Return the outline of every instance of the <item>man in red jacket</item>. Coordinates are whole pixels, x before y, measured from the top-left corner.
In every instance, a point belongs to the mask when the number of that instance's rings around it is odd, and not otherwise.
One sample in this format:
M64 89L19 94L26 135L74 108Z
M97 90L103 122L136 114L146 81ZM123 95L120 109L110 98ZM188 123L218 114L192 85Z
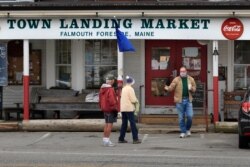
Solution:
M111 141L110 138L110 136L114 121L115 122L117 122L118 103L117 97L114 89L112 86L114 83L114 76L110 75L108 75L106 79L106 83L102 84L99 94L99 104L101 109L104 113L105 122L103 138L103 145L106 146L110 147L115 146Z

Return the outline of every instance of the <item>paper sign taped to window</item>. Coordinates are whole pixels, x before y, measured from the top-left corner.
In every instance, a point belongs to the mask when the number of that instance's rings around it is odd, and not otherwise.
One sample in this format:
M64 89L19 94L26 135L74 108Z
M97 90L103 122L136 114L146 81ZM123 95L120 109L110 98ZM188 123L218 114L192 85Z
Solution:
M184 48L184 56L189 57L197 57L198 55L198 48L196 47L188 47Z

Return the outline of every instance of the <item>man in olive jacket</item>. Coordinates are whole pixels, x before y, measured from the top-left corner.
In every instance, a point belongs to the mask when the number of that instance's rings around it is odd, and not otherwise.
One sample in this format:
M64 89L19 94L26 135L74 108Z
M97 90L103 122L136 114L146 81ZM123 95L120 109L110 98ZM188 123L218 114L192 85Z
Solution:
M178 76L171 82L170 86L165 86L165 90L169 91L173 91L174 89L174 101L176 104L176 108L178 112L180 131L181 131L180 138L183 138L187 136L191 136L191 132L190 130L192 125L193 111L192 99L193 99L192 95L196 90L196 84L194 80L191 76L187 75L187 71L186 67L181 67L180 70L180 76ZM187 121L184 120L186 120L185 116L187 117Z

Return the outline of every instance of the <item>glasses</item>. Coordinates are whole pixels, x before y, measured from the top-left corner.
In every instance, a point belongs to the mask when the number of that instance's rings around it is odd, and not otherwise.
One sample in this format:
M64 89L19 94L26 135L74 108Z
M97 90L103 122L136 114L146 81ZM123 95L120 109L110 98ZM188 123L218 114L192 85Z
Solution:
M188 72L186 70L184 71L181 70L180 72Z

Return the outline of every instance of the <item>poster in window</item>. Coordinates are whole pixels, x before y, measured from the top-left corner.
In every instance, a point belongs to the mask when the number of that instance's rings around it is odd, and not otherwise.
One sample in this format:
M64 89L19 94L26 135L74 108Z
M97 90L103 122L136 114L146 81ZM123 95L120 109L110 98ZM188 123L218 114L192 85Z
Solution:
M193 66L194 68L192 69L197 70L201 70L201 60L199 59L194 59L192 60L193 62Z
M151 64L152 70L158 70L159 68L159 64L158 59L157 61L154 57L151 61Z
M199 54L199 48L195 47L185 47L187 48L183 48L183 57L197 57Z
M160 65L160 70L164 70L167 69L170 56L160 56L160 62L159 67Z
M190 69L190 58L183 58L183 66L184 66L188 69Z

